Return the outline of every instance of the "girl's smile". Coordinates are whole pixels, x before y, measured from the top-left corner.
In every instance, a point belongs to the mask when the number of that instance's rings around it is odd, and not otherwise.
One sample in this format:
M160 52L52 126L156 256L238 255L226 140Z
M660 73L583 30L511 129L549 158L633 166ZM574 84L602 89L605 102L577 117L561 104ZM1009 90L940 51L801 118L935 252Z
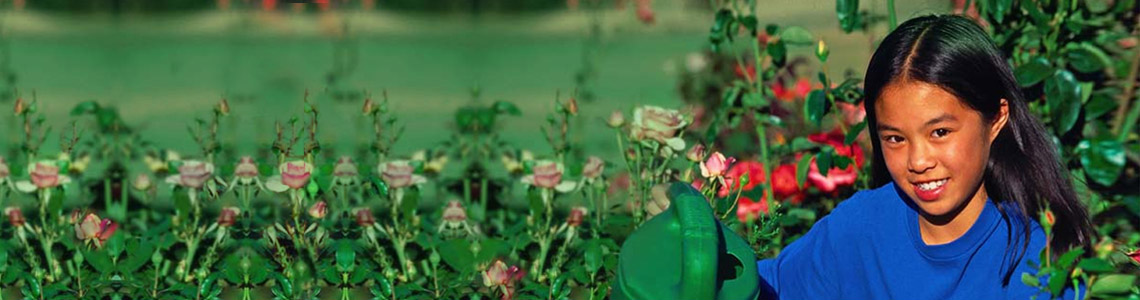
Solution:
M883 158L891 177L920 210L924 239L931 244L950 242L969 229L984 206L987 196L983 181L992 141L1004 124L1006 114L1000 114L993 120L985 120L979 112L967 106L958 97L935 85L906 79L887 84L875 106L879 136Z

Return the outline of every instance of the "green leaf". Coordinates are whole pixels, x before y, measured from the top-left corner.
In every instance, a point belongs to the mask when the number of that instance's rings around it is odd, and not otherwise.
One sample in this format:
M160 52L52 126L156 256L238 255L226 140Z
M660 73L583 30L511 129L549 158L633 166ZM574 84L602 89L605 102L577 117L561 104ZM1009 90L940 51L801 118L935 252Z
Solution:
M1012 0L993 0L994 8L992 16L998 23L1002 23L1004 18L1007 13L1011 11L1012 5Z
M195 192L192 190L188 190L178 188L180 189L175 189L173 194L175 207L179 215L185 216L189 216L192 209L190 201L188 192Z
M864 120L849 129L845 136L844 143L846 145L852 145L859 136L861 132L865 129L868 121Z
M1081 86L1076 80L1072 73L1066 70L1059 70L1051 77L1045 81L1044 91L1045 91L1046 102L1055 119L1054 124L1055 128L1059 135L1068 131L1073 125L1079 115L1081 100Z
M504 101L498 101L493 104L493 108L495 112L502 114L507 114L516 116L521 115L521 110L514 104L510 102Z
M1091 73L1100 71L1110 64L1111 60L1105 52L1099 48L1089 43L1079 43L1069 49L1066 55L1069 65L1078 71L1085 73Z
M1067 272L1060 270L1053 269L1050 273L1048 283L1048 288L1052 295L1060 295L1066 284L1069 280L1068 279Z
M439 252L442 259L445 263L460 273L470 273L475 271L475 260L474 255L471 250L471 243L464 239L454 239L442 243L439 248Z
M1114 139L1108 138L1103 138L1092 140L1083 140L1076 145L1080 156L1081 165L1085 168L1086 174L1092 181L1105 186L1110 186L1115 183L1122 172L1125 164L1125 157L1124 148L1122 144Z
M820 172L820 175L825 177L828 176L828 170L832 167L832 162L833 150L829 147L824 147L825 150L821 152L816 155L816 164Z
M759 108L757 109L768 107L769 103L765 98L761 96L757 93L746 93L743 98L742 104L747 107Z
M1078 263L1078 267L1087 272L1101 273L1106 272L1111 272L1115 270L1111 263L1103 259L1093 257L1095 258L1089 258L1083 259Z
M803 155L797 163L796 172L796 179L799 187L804 187L809 173L810 165L813 155Z
M799 26L789 26L784 28L780 35L780 40L785 42L790 45L799 46L806 46L813 45L815 40L811 32Z
M1114 294L1124 294L1129 292L1135 281L1137 275L1113 274L1112 274L1101 277L1093 283L1090 292L1095 295Z
M345 271L352 270L355 265L355 261L356 253L350 240L341 240L337 242L336 255L336 260L337 266L340 270Z
M776 42L771 44L767 49L768 54L772 57L772 62L775 66L779 67L783 67L785 65L787 58L787 51L785 42L783 40L779 40ZM760 76L763 78L768 76Z
M822 90L812 90L809 94L804 104L805 119L815 123L816 126L820 126L822 120L826 114L827 104L826 93Z
M1017 67L1014 72L1015 78L1022 87L1027 87L1032 86L1040 82L1054 73L1054 70L1049 61L1045 58L1041 56L1037 56L1028 62Z
M1107 113L1116 109L1117 103L1112 93L1093 92L1084 108L1085 112L1085 120L1094 120Z
M1078 257L1083 254L1085 250L1082 248L1074 248L1061 255L1056 262L1056 266L1060 269L1067 270L1071 267Z
M1031 287L1038 287L1040 284L1039 279L1031 274L1026 272L1027 273L1022 273L1022 275L1021 279L1024 284Z
M858 10L859 8L859 4L858 0L836 0L836 12L840 27L845 33L850 33L860 26L859 14Z
M596 273L603 265L602 248L598 239L591 239L585 243L583 248L585 264L588 272L592 274Z
M758 21L755 15L749 15L739 19L739 21L744 27L748 29L751 36L757 35L758 31Z
M115 266L110 257L108 257L106 253L102 251L92 251L87 249L81 245L80 248L85 261L101 274L112 274L115 270Z

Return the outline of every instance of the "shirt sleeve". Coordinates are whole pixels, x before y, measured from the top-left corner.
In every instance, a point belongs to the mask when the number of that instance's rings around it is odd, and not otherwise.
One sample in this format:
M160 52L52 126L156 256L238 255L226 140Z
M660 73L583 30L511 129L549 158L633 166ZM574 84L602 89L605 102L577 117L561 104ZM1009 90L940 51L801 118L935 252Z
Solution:
M761 260L757 262L759 274L761 278L761 299L837 299L838 293L833 267L837 259L834 255L841 255L834 250L834 233L831 224L831 215L819 220L806 234L783 249L777 257Z

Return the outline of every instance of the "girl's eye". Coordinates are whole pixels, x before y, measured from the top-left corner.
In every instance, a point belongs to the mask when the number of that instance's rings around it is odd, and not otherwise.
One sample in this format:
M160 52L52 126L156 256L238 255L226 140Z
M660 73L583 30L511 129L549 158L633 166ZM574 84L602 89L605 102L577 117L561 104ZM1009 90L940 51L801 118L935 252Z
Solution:
M939 128L941 129L937 129L932 132L932 135L937 138L938 137L943 137L947 135L950 131L948 129L944 128Z
M899 136L895 135L888 135L890 136L885 136L883 139L889 143L893 143L891 144L897 143L901 143L903 140L903 138Z

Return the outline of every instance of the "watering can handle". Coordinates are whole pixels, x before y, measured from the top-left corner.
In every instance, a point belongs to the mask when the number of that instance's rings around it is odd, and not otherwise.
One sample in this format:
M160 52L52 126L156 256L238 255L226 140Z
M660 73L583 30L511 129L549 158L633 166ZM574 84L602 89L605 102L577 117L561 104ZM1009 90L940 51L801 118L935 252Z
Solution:
M693 300L715 299L718 262L718 225L711 208L704 196L687 184L683 183L674 183L669 187L668 194L672 204L676 219L679 223L682 240L682 267L681 274L680 299Z

